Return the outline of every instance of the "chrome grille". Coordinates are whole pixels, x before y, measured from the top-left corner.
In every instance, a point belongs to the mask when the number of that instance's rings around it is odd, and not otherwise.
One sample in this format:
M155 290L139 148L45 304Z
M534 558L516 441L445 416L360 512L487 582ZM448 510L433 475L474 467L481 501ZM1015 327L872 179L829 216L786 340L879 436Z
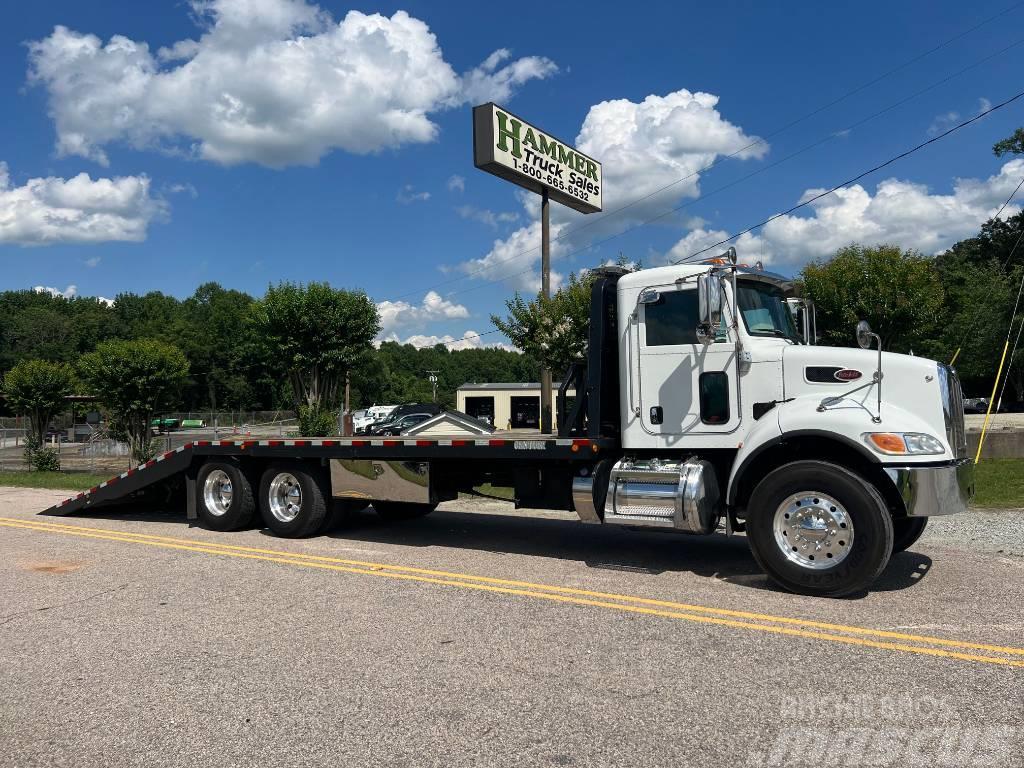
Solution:
M967 454L967 445L961 384L954 370L948 366L940 363L938 367L940 382L943 412L947 439L955 454L956 458L965 458Z

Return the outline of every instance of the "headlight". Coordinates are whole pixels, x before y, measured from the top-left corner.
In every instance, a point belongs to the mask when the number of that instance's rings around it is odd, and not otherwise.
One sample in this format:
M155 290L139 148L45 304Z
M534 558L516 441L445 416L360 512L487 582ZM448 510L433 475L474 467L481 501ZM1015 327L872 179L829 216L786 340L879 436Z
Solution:
M945 448L942 442L929 434L921 433L865 433L863 437L866 443L875 450L880 453L891 455L936 455L945 453Z

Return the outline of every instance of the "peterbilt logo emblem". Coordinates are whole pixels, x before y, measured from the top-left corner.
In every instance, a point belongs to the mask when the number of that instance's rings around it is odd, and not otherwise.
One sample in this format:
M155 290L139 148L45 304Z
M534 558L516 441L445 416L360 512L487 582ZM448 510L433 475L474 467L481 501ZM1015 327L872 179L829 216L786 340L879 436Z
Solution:
M837 380L842 381L853 381L862 377L862 372L854 369L841 369L836 371L834 375Z

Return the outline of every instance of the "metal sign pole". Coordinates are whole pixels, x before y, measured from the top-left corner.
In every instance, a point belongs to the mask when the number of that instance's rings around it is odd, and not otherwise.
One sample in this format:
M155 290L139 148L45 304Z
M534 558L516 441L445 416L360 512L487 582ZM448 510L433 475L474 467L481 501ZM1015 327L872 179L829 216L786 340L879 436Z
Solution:
M550 209L548 189L545 187L542 192L541 216L542 294L545 299L550 299ZM545 367L541 369L541 410L540 429L543 434L552 434L552 380L551 371Z

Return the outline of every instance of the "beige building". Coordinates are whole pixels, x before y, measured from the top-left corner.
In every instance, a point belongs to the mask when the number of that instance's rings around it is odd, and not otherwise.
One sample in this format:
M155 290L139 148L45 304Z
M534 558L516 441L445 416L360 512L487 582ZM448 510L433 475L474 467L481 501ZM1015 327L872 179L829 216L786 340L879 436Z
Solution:
M540 383L465 383L456 390L456 406L457 410L494 425L496 429L540 429ZM557 425L557 395L560 384L555 382L552 397L553 421ZM571 389L566 393L569 398L575 398L575 390Z

